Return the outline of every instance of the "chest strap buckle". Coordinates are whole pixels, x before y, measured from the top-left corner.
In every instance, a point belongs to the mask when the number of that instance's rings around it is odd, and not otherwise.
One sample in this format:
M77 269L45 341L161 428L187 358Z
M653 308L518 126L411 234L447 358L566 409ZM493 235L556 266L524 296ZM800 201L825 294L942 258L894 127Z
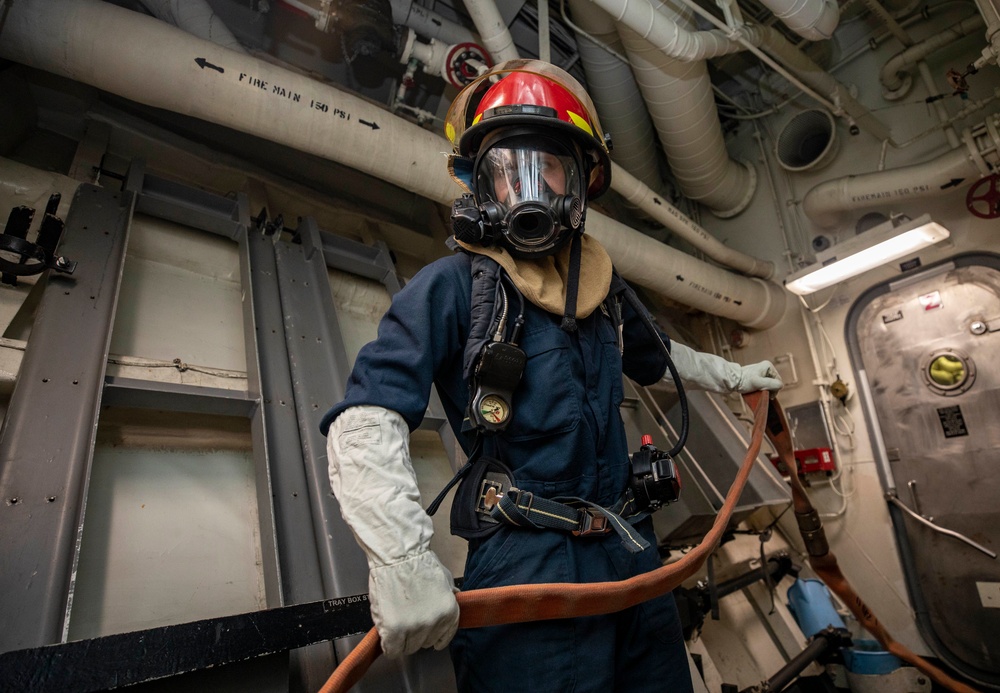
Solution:
M579 510L579 529L570 532L575 536L579 536L583 537L609 534L612 530L609 520L602 512L590 507L584 507Z

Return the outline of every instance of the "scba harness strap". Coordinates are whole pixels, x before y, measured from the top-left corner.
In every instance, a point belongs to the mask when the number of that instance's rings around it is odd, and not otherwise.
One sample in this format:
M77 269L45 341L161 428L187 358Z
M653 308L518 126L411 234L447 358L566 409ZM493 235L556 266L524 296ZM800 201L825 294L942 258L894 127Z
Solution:
M579 498L561 498L548 499L487 477L483 483L483 489L476 510L493 521L523 528L550 529L568 532L575 536L586 537L603 536L613 531L617 533L628 551L634 553L641 552L650 545L620 513ZM641 518L637 516L629 519L636 521Z

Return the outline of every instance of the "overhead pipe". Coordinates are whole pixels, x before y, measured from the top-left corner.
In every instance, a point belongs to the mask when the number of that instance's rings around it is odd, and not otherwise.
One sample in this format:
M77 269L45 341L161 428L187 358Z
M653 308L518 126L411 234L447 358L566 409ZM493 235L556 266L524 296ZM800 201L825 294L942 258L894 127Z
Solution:
M140 103L208 121L320 156L369 174L439 203L450 204L461 192L447 172L443 157L452 149L447 140L355 96L270 63L217 46L154 19L99 0L23 0L10 7L0 31L0 57L81 82ZM588 216L587 230L605 245L624 278L695 308L732 319L745 325L765 329L774 326L785 312L785 290L773 283L737 275L694 258L593 211ZM111 43L103 39L109 34L118 38Z
M835 0L761 0L762 4L766 7L786 26L800 36L811 41L817 41L830 39L839 23L840 15L839 6Z
M636 178L619 166L613 164L612 171L613 189L634 205L710 258L726 266L737 270L747 275L769 279L773 277L775 270L773 262L758 259L729 247L711 235L707 231Z
M494 0L464 0L465 7L482 39L482 44L493 58L494 64L509 60L517 59L519 56L508 27L501 16Z
M892 101L906 95L912 80L906 72L932 53L985 26L985 21L981 15L973 15L937 33L918 43L913 44L890 58L884 65L880 72L880 80L884 88L884 96Z
M621 24L625 25L666 55L685 61L703 60L745 50L751 50L797 87L835 114L848 118L852 130L864 129L881 141L890 139L889 129L851 95L849 89L831 76L800 50L788 42L780 32L771 27L745 25L734 31L713 15L702 8L693 0L680 0L719 29L706 31L689 31L663 14L656 12L649 0L590 0L604 9Z
M894 169L844 177L819 184L806 193L803 199L803 210L808 218L820 227L829 228L844 223L848 211L879 206L895 206L917 199L948 194L958 185L969 180L976 180L1000 169L1000 114L993 114L985 122L963 132L962 139L965 146L926 162Z
M612 134L614 145L613 158L612 189L631 204L715 261L749 275L767 279L774 275L774 263L752 257L723 244L669 202L662 193L653 148L648 146L654 135L653 126L627 60L619 54L624 48L611 16L587 0L569 0L576 26L571 27L578 32L578 48L587 78L589 90L593 97L604 129ZM581 38L581 31L589 35Z
M392 15L394 24L408 27L422 37L439 40L447 44L472 43L479 43L478 39L472 31L425 8L412 0L391 0Z
M206 0L141 0L141 4L156 17L194 35L232 50L242 52L246 51L229 29L213 10Z
M749 205L756 187L756 173L750 163L734 161L727 152L706 62L702 60L684 61L670 57L646 40L631 27L623 24L619 30L635 76L677 183L684 195L705 205L717 216L725 218L737 215ZM651 0L646 6L679 28L688 30L691 12L657 0Z
M590 94L597 110L603 129L611 134L613 143L612 160L646 185L658 191L663 189L655 148L649 146L655 136L653 125L629 64L621 55L624 50L613 19L605 12L587 0L570 0L569 4L577 32L577 46ZM612 184L617 183L617 175L612 175ZM616 52L615 56L608 49Z

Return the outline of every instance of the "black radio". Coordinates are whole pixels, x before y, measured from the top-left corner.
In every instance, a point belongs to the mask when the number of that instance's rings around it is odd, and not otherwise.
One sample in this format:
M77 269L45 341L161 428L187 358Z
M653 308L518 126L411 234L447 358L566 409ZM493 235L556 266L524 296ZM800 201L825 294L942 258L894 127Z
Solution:
M654 511L665 504L678 501L681 489L681 482L676 464L669 454L653 447L651 435L642 435L640 449L631 456L631 472L629 480L629 488L635 500L637 512Z

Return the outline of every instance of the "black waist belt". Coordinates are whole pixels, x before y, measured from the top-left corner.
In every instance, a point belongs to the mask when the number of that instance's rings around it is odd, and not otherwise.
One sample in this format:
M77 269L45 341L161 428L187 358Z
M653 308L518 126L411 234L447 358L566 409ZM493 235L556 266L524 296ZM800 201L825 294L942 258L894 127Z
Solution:
M489 473L482 480L476 510L481 515L495 522L523 528L552 529L564 531L583 537L603 536L613 531L617 533L628 551L635 553L645 550L650 545L625 518L632 501L630 494L610 509L578 498L566 497L548 499L512 486L507 475ZM634 521L641 519L647 514L637 514L629 517Z

